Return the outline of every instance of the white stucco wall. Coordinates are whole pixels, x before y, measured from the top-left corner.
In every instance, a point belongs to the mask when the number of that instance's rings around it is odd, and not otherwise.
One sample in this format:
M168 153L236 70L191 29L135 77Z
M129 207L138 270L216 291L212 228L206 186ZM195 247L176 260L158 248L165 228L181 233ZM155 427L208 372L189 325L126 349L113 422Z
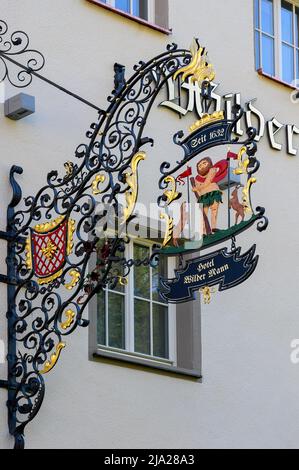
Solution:
M238 448L243 447L298 448L299 408L297 397L299 386L299 366L290 364L291 340L299 336L298 287L298 182L299 156L291 158L284 152L272 151L265 137L260 145L259 154L262 165L254 195L256 204L265 205L271 223L267 233L259 234L253 230L239 238L245 249L257 240L261 260L257 270L250 280L234 290L215 295L211 306L203 306L203 384L126 367L88 361L88 330L79 330L66 340L68 345L61 357L60 363L46 379L46 398L38 416L26 431L27 448ZM106 98L113 87L113 63L118 62L127 66L127 76L140 59L150 58L164 50L166 44L173 41L186 48L196 35L208 48L221 85L221 94L240 91L244 101L258 96L258 106L268 120L276 115L281 122L299 125L298 108L290 103L290 90L258 76L254 70L252 0L233 0L206 2L202 0L170 0L170 23L174 35L168 37L113 14L82 0L0 0L1 14L13 30L22 29L29 33L33 46L44 52L47 62L43 74L105 108ZM27 92L36 95L36 114L17 123L4 118L2 106L0 116L0 136L1 144L0 229L5 227L5 210L10 197L7 175L11 164L19 164L25 168L21 178L24 194L34 194L44 182L46 173L53 168L63 169L63 163L71 158L78 143L85 142L85 132L96 117L92 110L35 79ZM170 112L155 109L149 132L162 141L163 136L187 125ZM0 389L0 449L13 446L6 427L6 392ZM5 289L0 285L1 310L0 321L0 338L5 339ZM167 159L157 149L150 155L154 162ZM5 244L1 241L0 266L4 273ZM173 152L173 146L165 141L163 151ZM0 378L5 379L5 366L0 366ZM15 90L8 88L8 96L15 94Z

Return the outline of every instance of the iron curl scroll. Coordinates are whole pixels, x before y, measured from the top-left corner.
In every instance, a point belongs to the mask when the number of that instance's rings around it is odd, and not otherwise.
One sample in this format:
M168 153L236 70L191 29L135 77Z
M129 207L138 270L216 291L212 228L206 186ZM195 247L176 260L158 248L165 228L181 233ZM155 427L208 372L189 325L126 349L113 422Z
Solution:
M10 33L6 22L0 19L0 82L6 79L15 87L20 88L24 88L30 85L32 81L32 72L38 72L45 66L45 60L43 54L36 50L30 48L30 41L28 35L23 31L17 31ZM20 56L23 60L23 69L19 70L19 65L16 65L14 57Z
M75 161L65 163L65 174L61 175L56 171L51 171L47 177L47 184L34 195L22 199L21 188L15 177L23 171L15 166L12 170L10 179L14 197L7 213L7 230L9 234L7 263L9 275L8 298L8 332L10 347L8 359L9 426L10 432L15 438L15 448L23 448L25 427L34 419L41 407L45 394L44 375L54 368L66 344L64 339L79 327L86 327L89 323L84 317L85 310L92 297L107 286L114 288L119 282L124 283L132 267L143 264L155 266L158 262L158 246L150 258L142 260L126 260L124 248L129 238L119 236L133 216L133 208L138 195L137 168L145 144L153 144L153 138L144 135L145 126L151 109L160 90L179 68L189 63L191 57L189 52L172 44L166 51L148 62L141 62L135 66L133 75L121 88L112 92L107 110L99 114L98 120L91 125L87 132L87 143L80 144L75 151ZM38 53L39 60L30 58L26 63L28 67L26 81L22 72L17 76L19 83L12 80L5 58L18 54L24 55L37 52L30 49L28 35L15 32L6 40L7 28L6 22L0 22L0 58L3 65L1 79L7 78L14 86L25 86L31 83L30 69L44 66L44 57ZM40 244L40 250L50 263L58 249L53 240L54 234L67 233L65 245L65 257L59 272L45 280L43 274L37 275L36 248L43 238L48 240L46 247ZM103 245L97 231L98 226L108 214L107 206L120 221L120 233L109 239ZM130 203L125 214L117 199L123 193ZM89 260L96 253L97 259L96 268L90 273ZM46 269L46 261L41 269Z

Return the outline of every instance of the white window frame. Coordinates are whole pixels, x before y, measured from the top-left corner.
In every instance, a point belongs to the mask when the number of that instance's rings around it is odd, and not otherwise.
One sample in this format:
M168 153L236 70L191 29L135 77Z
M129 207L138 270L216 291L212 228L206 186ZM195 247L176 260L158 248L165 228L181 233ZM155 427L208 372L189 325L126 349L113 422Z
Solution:
M133 357L140 358L150 361L172 366L176 366L176 310L174 305L170 304L166 305L161 302L164 307L168 307L168 351L169 355L168 359L156 357L151 355L142 354L134 351L135 347L134 324L134 301L137 298L134 294L134 268L132 268L128 276L128 283L125 287L123 293L117 292L117 295L121 295L125 297L125 349L119 349L108 346L108 328L106 328L106 345L97 344L98 351L106 351L115 352ZM129 245L127 246L125 255L127 259L134 259L134 244L137 244L151 248L154 244L148 240L132 239ZM140 298L141 300L150 302L151 325L150 329L151 335L151 351L153 351L153 331L152 327L153 323L153 319L152 315L153 311L153 303L158 304L160 303L152 300L152 295L150 300ZM173 274L174 266L174 259L169 259L168 264L168 272ZM108 323L108 319L109 313L107 309L107 290L105 293L105 304L106 326ZM150 288L152 293L152 275L150 279L151 284ZM108 293L114 291L108 289Z
M155 0L147 0L147 2L148 18L144 20L150 22L152 23L155 23ZM116 0L107 0L103 3L105 3L111 7L117 9L116 6ZM136 17L133 13L133 0L130 0L130 12L125 12L131 15ZM137 19L138 18L144 19L138 16L137 15ZM120 10L118 11L122 11L124 10Z
M274 77L283 82L282 53L282 44L283 42L287 44L293 48L294 52L295 80L297 80L296 85L299 88L299 75L297 78L297 71L299 67L297 67L297 60L296 52L299 48L294 44L289 44L282 40L282 0L273 0L274 24L274 36L268 33L263 32L262 28L261 19L262 18L261 11L262 11L261 7L262 1L260 0L259 3L259 28L256 27L255 22L255 1L253 1L254 11L254 32L259 32L259 48L260 54L259 61L261 70L262 68L262 53L263 55L261 38L262 34L264 34L274 39L274 70L275 74ZM289 0L285 0L293 6L293 34L295 34L295 8L299 6L299 1ZM256 41L255 34L254 35L254 41ZM284 83L292 84L284 81ZM257 62L255 57L255 64ZM255 48L255 54L256 52L256 46Z

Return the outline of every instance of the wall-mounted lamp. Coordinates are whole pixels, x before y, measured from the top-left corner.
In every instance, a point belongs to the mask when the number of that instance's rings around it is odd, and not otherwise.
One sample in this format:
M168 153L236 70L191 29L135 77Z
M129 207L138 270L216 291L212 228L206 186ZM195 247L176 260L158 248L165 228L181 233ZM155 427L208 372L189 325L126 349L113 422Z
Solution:
M6 117L12 120L16 121L24 118L34 113L35 111L35 97L24 93L19 94L14 96L5 101L4 109Z

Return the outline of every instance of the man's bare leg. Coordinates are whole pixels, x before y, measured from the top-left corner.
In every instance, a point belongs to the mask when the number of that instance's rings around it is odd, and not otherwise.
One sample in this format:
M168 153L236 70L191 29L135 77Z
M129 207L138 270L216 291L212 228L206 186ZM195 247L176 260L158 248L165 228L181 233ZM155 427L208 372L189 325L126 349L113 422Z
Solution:
M211 227L212 231L215 231L217 228L217 223L219 207L219 202L216 202L210 207L211 211Z

